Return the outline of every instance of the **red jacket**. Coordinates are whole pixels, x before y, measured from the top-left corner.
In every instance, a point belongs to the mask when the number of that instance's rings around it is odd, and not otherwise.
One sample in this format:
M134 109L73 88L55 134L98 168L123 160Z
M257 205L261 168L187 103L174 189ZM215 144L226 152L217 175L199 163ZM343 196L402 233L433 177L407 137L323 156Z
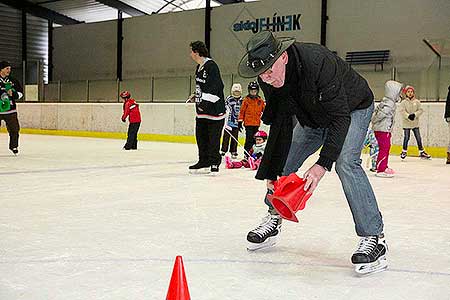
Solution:
M141 117L140 113L139 106L134 99L130 98L123 104L123 112L122 119L124 122L128 116L129 118L129 122L132 123L140 123L141 121Z

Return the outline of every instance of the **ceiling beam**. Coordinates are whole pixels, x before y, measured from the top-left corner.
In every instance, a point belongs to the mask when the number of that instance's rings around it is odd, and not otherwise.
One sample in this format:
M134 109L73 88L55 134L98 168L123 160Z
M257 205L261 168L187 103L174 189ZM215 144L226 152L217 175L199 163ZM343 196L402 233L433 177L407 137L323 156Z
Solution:
M230 4L244 2L244 0L214 0L214 1L219 3L222 4Z
M32 15L49 20L53 21L55 23L62 25L70 25L79 24L84 22L71 18L67 16L46 8L25 0L20 1L12 0L0 0L0 3L2 3L13 8L24 11Z
M108 6L114 8L127 14L133 16L139 16L148 15L148 14L140 10L121 1L117 0L95 0L98 2Z
M156 13L160 13L163 9L169 5L171 5L182 10L186 10L185 9L178 5L173 3L176 0L163 0L167 3L165 4L160 8L156 11ZM181 3L184 4L186 3Z

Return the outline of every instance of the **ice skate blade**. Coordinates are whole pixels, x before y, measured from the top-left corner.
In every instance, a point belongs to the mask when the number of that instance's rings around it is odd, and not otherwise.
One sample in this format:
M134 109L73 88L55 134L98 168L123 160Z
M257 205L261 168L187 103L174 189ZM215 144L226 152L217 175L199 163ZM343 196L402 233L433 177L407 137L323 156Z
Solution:
M379 178L393 178L394 176L394 174L387 174L383 172L378 172L380 173L376 173L375 176Z
M275 236L265 239L267 240L261 243L256 243L248 242L247 250L250 252L265 249L272 247L276 244L277 241L277 237Z
M357 275L363 277L375 274L386 270L388 267L387 261L385 256L379 258L376 262L370 263L364 264L366 263L360 264L356 264L355 267L355 271Z
M210 174L211 172L209 167L207 168L195 169L191 169L189 170L189 174L198 175L203 175Z

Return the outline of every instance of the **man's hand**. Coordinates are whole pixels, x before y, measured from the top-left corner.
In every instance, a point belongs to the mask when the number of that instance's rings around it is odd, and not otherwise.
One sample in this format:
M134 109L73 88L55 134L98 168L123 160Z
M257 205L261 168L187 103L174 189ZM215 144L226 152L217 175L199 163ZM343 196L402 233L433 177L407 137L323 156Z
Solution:
M12 97L13 95L13 91L14 90L10 89L8 91L7 89L7 94Z
M313 193L313 191L317 188L318 184L326 172L325 168L317 164L314 164L310 169L305 172L303 177L306 181L306 183L304 187L304 190L310 192L308 193Z
M195 95L193 94L189 96L185 103L191 103L195 102Z

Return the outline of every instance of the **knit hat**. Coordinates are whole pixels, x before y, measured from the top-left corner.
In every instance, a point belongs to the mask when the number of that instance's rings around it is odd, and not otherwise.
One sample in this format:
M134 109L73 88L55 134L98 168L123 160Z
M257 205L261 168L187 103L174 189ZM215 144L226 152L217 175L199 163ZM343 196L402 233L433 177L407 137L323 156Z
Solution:
M5 61L0 61L0 70L5 68L7 67L11 67L11 64L9 62Z
M411 91L415 92L415 90L413 86L407 85L403 90L404 94L405 93L409 90L413 90Z

